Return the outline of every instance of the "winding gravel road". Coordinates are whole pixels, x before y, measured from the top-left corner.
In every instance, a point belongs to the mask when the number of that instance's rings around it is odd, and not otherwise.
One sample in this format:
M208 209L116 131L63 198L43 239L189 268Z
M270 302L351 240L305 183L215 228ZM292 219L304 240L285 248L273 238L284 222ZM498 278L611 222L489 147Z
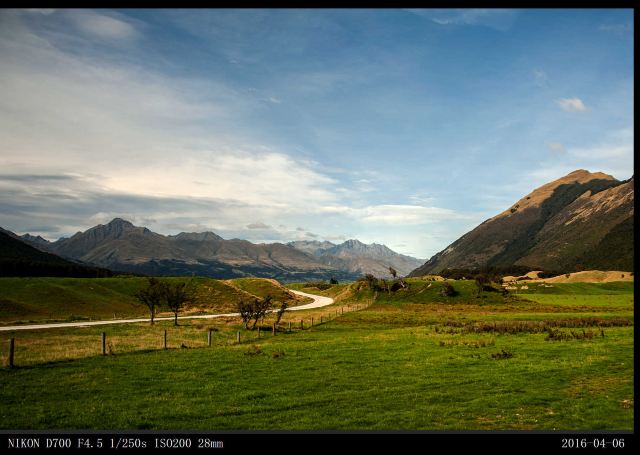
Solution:
M126 319L97 321L41 324L8 326L0 326L0 332L6 331L23 330L32 330L52 328L77 327L83 327L103 325L131 323L149 322L150 318L142 319ZM335 301L332 298L306 293L300 291L290 290L291 292L301 296L312 298L314 301L308 304L288 308L287 311L295 311L318 308L330 305ZM235 316L239 316L239 313L226 313L224 314L203 315L189 316L181 316L177 319L205 319ZM156 317L154 321L174 320L174 317Z

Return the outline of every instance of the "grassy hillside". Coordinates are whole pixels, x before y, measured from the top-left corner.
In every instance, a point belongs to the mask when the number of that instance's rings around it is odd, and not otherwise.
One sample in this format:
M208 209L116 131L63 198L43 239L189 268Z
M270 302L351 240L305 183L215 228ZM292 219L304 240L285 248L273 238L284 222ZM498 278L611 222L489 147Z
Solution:
M63 321L91 319L107 319L127 317L148 317L147 308L139 303L133 294L146 285L146 277L125 277L92 279L84 278L0 278L0 323ZM233 312L240 300L256 296L261 297L272 295L276 301L289 297L282 287L268 280L257 279L223 281L199 277L195 279L197 301L185 309L185 313L204 312ZM190 279L173 277L162 280L186 282ZM240 289L246 287L245 293Z
M338 304L311 312L284 315L294 323L292 334L283 332L275 336L242 330L242 343L234 343L239 321L191 321L174 329L167 322L151 328L148 324L114 326L107 329L113 355L98 357L101 328L51 329L45 337L36 332L0 333L0 345L10 336L17 336L17 369L0 368L0 400L6 405L0 408L0 428L189 429L461 429L632 430L634 421L633 354L633 293L629 284L565 285L508 299L472 297L471 283L453 283L461 294L448 302L424 297L438 284L413 280L406 294L378 295L375 303L366 310L346 313L313 328L299 329L294 322L322 311L326 315L344 305L377 297L356 285L341 286L353 294ZM162 329L169 328L169 350L160 350ZM213 328L213 347L206 347L207 329Z
M255 295L263 297L268 295L272 297L274 301L282 301L291 299L292 294L284 287L281 284L274 280L255 278L237 278L239 279L227 280L224 283L253 295Z

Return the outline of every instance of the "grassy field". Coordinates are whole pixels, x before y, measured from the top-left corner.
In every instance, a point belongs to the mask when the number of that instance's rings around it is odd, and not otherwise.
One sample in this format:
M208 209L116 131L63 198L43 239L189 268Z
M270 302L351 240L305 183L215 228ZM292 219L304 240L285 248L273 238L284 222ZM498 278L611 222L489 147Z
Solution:
M281 328L293 322L293 332L284 331L273 337L266 329L258 340L256 332L242 331L242 343L235 344L235 334L241 325L234 319L185 322L182 326L136 324L108 327L112 355L100 356L100 328L68 329L0 334L0 342L4 347L8 336L17 337L16 369L0 368L0 428L189 429L494 429L631 430L633 426L633 284L565 285L523 295L504 297L495 292L476 299L473 282L453 282L459 294L448 300L438 294L441 284L411 279L409 289L391 295L344 284L321 292L336 297L338 303L322 309L286 314ZM367 309L335 315L336 309L374 301ZM334 319L309 329L311 315L317 322L321 314ZM161 350L161 332L169 329L169 349ZM213 328L213 347L206 346L208 328ZM305 318L305 331L299 328L299 319ZM314 293L302 285L294 287Z
M135 317L148 317L148 309L139 303L134 294L146 284L146 278L137 277L101 278L4 278L0 279L0 324L7 325L22 323L105 319ZM238 301L256 296L261 297L271 295L276 300L287 298L286 290L270 280L258 279L217 280L206 278L195 278L197 301L185 309L187 313L197 313L234 312ZM162 278L168 281L189 281L184 278ZM306 302L306 299L297 299L296 304Z

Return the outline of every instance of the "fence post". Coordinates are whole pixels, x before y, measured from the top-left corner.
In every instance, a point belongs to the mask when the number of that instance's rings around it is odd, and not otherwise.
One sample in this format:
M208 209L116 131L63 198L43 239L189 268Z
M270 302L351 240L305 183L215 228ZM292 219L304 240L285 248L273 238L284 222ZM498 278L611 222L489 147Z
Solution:
M288 324L288 332L291 332L291 321L289 321Z
M257 334L258 338L260 338L261 332L260 326L258 326L258 330Z
M321 315L321 325L323 322L323 315Z
M14 367L14 354L15 344L15 340L14 338L10 338L9 343L9 367L12 368Z
M276 336L277 329L276 328L276 324L274 321L273 326L273 336Z
M300 327L302 331L304 327L303 326L303 319L301 319L300 323Z
M163 341L164 339L163 345L164 349L167 349L167 331L165 328L164 333L164 334Z
M102 355L106 355L106 332L102 332Z
M237 343L240 344L240 331L237 331Z
M312 316L311 321L311 327L313 327L314 323L314 319Z
M212 343L212 331L210 328L208 331L208 347L211 347Z

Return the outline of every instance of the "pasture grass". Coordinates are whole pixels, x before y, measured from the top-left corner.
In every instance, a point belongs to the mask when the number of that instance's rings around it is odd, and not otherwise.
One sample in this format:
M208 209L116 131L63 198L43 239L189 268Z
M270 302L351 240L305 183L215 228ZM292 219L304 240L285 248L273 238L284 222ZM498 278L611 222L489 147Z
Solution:
M61 322L126 318L148 317L148 309L135 298L135 293L146 285L146 278L139 277L91 278L14 278L1 277L0 282L0 324L6 325L32 323ZM196 302L185 308L184 314L197 314L235 312L239 301L247 298L271 296L276 300L281 300L289 297L282 287L270 280L256 279L218 280L200 277L195 277ZM162 280L187 282L192 279L181 277L163 277ZM297 298L290 300L290 305L305 303L311 299Z
M430 430L478 429L563 430L633 430L634 375L633 308L623 301L606 299L611 295L634 299L632 294L611 289L612 294L601 293L602 299L568 299L571 293L545 294L543 302L518 298L475 298L472 283L453 282L462 294L447 302L424 301L422 289L429 284L415 279L406 294L385 295L360 288L347 295L344 284L337 292L345 297L330 307L286 314L281 328L291 319L295 330L273 336L266 329L258 340L256 332L242 330L242 343L235 344L235 333L241 327L238 320L193 320L176 328L165 322L154 327L141 324L108 327L114 344L113 355L99 356L101 327L0 334L2 347L9 336L17 337L16 369L0 368L0 429L282 429L357 430L361 429ZM79 348L90 345L90 350L46 360L37 353L65 343ZM333 314L333 320L299 331L296 320ZM335 315L335 309L359 302L369 302L367 309ZM161 332L169 329L169 349L161 350ZM207 329L215 328L213 347L206 347ZM564 333L568 337L548 337L551 329ZM591 337L570 337L571 332L578 333L591 332Z

